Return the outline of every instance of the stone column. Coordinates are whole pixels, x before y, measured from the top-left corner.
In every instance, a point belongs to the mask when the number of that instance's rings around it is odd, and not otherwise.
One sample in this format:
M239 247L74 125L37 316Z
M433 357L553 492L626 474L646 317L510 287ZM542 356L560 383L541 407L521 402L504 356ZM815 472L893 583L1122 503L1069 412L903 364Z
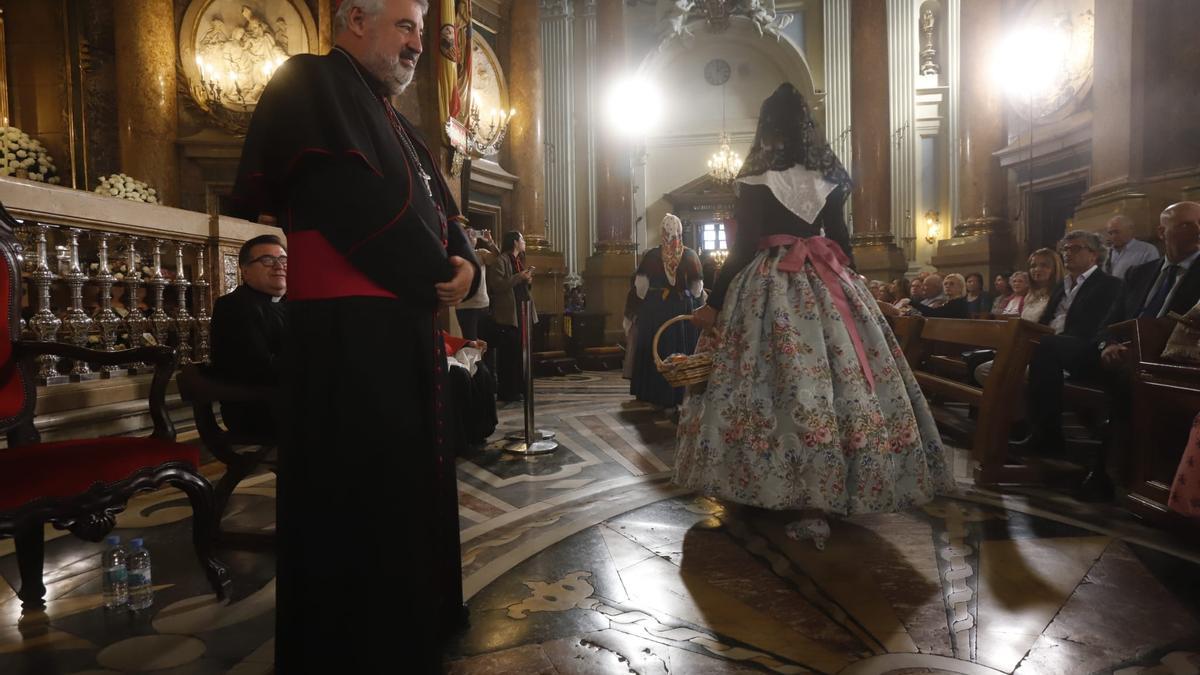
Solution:
M1012 269L1015 262L1015 241L1006 213L1006 191L1005 176L995 153L1006 146L1004 95L993 74L997 47L1006 27L1004 3L991 0L961 0L960 39L960 79L957 171L960 220L954 224L954 238L940 240L931 261L941 273L979 271L987 280L997 271Z
M511 102L517 113L510 124L507 141L512 171L519 179L514 191L512 225L525 234L527 249L537 251L549 250L549 243L545 238L546 209L545 205L544 118L544 85L539 2L528 1L512 3L510 23L510 61L508 69Z
M955 228L957 234L985 234L1007 226L1005 215L1005 178L994 153L1005 147L1006 139L1003 93L992 75L997 46L1004 24L1004 3L987 0L962 0L961 29L962 34L959 145L958 167L960 179L959 188L961 220Z
M891 221L889 91L887 28L887 0L856 0L851 5L851 115L853 170L853 243L857 270L866 276L888 280L903 273L908 268L903 253L894 243Z
M548 0L512 2L509 28L510 54L508 73L511 105L518 111L510 124L506 141L512 171L518 177L513 196L513 212L510 225L524 234L526 241L526 263L535 268L532 292L539 314L549 315L549 348L560 348L561 316L563 304L562 281L566 273L562 254L555 251L546 236L546 161L545 66L543 56L541 15L542 7Z
M632 195L629 141L615 133L610 121L601 114L594 116L596 145L595 154L596 242L583 274L588 301L588 312L606 312L605 338L609 343L623 340L622 322L625 298L628 292L630 279L636 268L636 245L633 241L631 211ZM602 0L596 3L596 43L603 46L597 62L597 100L592 102L593 111L605 109L603 98L618 79L628 74L625 38L624 2L616 0Z
M178 128L175 54L177 50L172 0L115 0L113 4L115 29L118 138L121 171L156 187L163 203L174 207L179 204L179 166L175 148Z
M1075 228L1101 229L1114 214L1128 215L1134 222L1138 238L1155 240L1159 213L1167 205L1193 193L1200 176L1195 159L1200 149L1200 120L1194 113L1200 97L1194 84L1200 80L1200 60L1181 56L1177 45L1195 42L1185 36L1193 33L1200 18L1200 5L1186 0L1167 0L1151 3L1129 0L1111 0L1096 3L1093 95L1093 108L1091 184L1074 216Z

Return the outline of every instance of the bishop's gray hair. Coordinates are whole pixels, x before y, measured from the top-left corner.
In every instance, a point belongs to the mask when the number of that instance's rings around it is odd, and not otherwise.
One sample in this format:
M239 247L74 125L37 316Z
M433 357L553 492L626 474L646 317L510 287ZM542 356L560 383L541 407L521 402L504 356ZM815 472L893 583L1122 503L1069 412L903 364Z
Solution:
M386 0L343 0L333 17L332 28L334 37L348 28L349 15L352 8L358 6L369 17L375 16L383 10ZM413 0L422 8L422 15L427 14L429 7L429 0Z

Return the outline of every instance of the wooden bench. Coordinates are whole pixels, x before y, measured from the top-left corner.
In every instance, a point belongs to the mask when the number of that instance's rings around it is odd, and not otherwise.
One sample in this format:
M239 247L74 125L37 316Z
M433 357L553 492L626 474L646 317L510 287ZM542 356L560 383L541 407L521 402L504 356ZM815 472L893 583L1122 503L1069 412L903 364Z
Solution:
M1023 399L1026 368L1037 340L1044 335L1053 334L1049 327L1019 319L989 320L898 317L893 322L893 329L918 382L926 395L945 400L966 403L979 409L971 447L975 482L980 485L1035 482L1042 480L1042 471L1038 466L1011 462L1008 453L1010 428L1018 412L1016 402ZM965 365L950 354L970 347L996 350L992 372L982 388L966 383Z
M1132 407L1126 461L1128 476L1125 507L1137 515L1161 522L1183 520L1169 511L1167 504L1170 488L1195 415L1200 411L1200 366L1163 361L1160 356L1175 325L1171 319L1140 318L1115 325L1109 330L1121 340L1129 343L1127 366L1132 382Z

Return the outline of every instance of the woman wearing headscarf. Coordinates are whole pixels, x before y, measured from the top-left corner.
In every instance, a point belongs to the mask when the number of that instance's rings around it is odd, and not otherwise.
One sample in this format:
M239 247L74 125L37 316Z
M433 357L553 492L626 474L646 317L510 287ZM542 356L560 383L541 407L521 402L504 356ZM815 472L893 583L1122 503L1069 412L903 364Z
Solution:
M655 333L667 320L680 315L691 314L699 304L703 289L702 271L698 255L682 243L682 223L674 214L667 214L661 223L661 244L645 253L634 280L634 294L640 301L636 310L632 372L630 392L638 400L664 408L676 407L683 399L683 388L669 385L655 367L652 344ZM672 354L691 354L698 338L698 331L688 322L680 322L668 328L661 337L658 347L660 356L664 358Z
M854 272L843 206L852 181L816 128L802 94L785 82L763 104L753 145L736 182L734 246L706 304L694 314L698 327L715 327L720 337L706 389L687 398L682 409L675 460L675 482L713 496L767 509L802 511L800 519L787 526L790 537L812 539L819 549L830 532L824 516L895 511L930 501L936 493L953 488L945 452L929 408L894 337L868 288Z

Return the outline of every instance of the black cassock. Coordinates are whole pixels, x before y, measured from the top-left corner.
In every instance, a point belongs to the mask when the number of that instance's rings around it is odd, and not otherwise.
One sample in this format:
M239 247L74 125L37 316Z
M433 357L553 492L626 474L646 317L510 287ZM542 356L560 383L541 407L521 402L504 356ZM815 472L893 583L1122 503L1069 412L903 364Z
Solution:
M346 53L336 49L326 56L296 55L277 71L259 102L247 136L233 200L237 215L253 219L263 213L274 215L288 235L290 332L284 379L290 407L279 471L276 665L279 672L438 672L440 644L461 615L462 591L454 458L448 441L444 343L437 328L435 284L452 278L448 256L458 255L476 266L472 295L479 281L478 263L459 223L459 211L428 150L413 128L391 106L370 74Z

